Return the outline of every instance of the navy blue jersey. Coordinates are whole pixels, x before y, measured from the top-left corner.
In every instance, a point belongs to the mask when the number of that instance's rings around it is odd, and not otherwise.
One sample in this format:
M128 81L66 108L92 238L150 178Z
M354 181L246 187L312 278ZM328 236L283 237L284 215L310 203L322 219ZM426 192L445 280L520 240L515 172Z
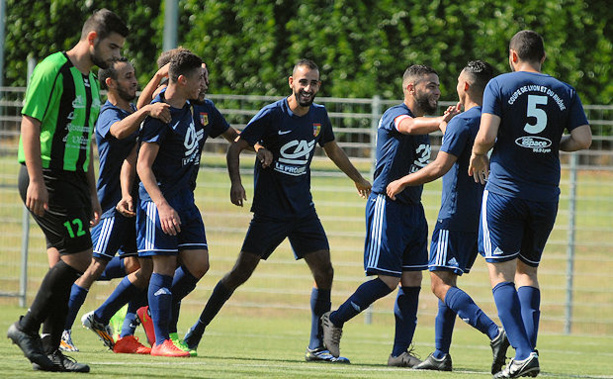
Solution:
M443 184L441 206L438 217L438 221L444 229L456 231L471 232L477 233L478 229L481 200L484 186L474 181L472 177L468 175L468 168L475 137L479 129L481 113L481 107L476 106L456 116L449 122L444 135L441 150L442 151L455 156L457 160L451 168L443 177Z
M100 114L95 127L95 133L99 154L100 165L99 176L97 186L98 192L97 192L104 216L112 215L115 211L115 207L122 197L119 178L122 164L135 146L138 134L138 131L123 139L118 139L113 136L110 131L111 126L115 123L122 120L136 110L135 106L131 103L132 112L128 112L112 104L107 100L101 109Z
M414 135L404 134L398 131L396 125L405 117L415 118L409 108L403 103L387 109L381 118L378 127L375 170L372 192L379 194L385 194L387 185L391 182L411 173L415 172L427 165L431 149L428 135ZM423 185L408 187L396 196L396 201L408 204L420 204Z
M144 122L140 134L141 142L155 143L159 144L159 150L152 167L158 185L165 198L169 199L185 191L193 192L205 135L204 126L194 120L193 108L189 100L181 109L170 107L171 122L167 124L156 118L147 117ZM150 201L149 195L141 182L139 189L139 196L142 201ZM165 93L160 93L153 102L163 101Z
M264 169L256 158L254 177L255 185L253 202L251 211L258 214L276 218L292 217L302 215L309 211L314 207L310 190L310 165L314 152L316 143L322 145L335 139L328 115L324 105L312 104L308 113L300 117L292 113L286 98L265 107L258 112L241 133L241 137L251 145L259 142L273 154L273 162L270 168Z
M559 187L560 173L559 148L561 137L565 129L570 131L579 126L588 124L581 102L574 88L548 75L537 73L520 71L500 75L489 82L484 93L483 112L499 116L501 120L496 142L491 156L490 173L486 187L488 191L504 195L535 201L557 201L560 193Z

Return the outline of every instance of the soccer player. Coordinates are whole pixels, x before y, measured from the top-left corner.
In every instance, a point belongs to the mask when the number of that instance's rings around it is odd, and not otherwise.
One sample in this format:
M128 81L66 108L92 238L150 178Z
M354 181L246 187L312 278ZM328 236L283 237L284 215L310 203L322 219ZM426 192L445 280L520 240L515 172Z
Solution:
M137 255L133 190L134 180L132 172L136 162L137 137L140 124L148 116L157 118L165 122L170 121L169 105L163 103L149 104L137 110L130 101L135 100L138 84L133 66L126 58L120 58L107 68L99 70L99 78L102 88L108 90L108 99L101 109L95 130L100 159L98 194L102 209L101 222L91 230L94 247L92 261L85 273L73 285L71 291L70 311L64 333L65 343L71 342L69 331L79 310L86 298L89 288L101 275L118 250L122 251L123 259L131 262ZM143 258L127 265L131 272L126 276L124 270L115 270L125 274L115 290L100 308L83 316L83 324L97 334L107 346L116 352L148 354L150 349L142 345L133 335L133 331L126 329L117 345L108 331L109 320L125 303L138 297L145 298L144 290L146 289L151 271L151 260ZM128 313L135 316L140 301L136 301L131 305Z
M521 376L537 376L540 370L536 347L540 314L540 295L537 271L546 242L554 224L558 208L560 172L559 150L572 151L589 148L591 141L591 131L578 94L571 86L540 72L546 57L542 37L534 31L522 30L512 37L509 46L509 63L513 72L498 76L491 80L485 89L480 127L473 146L469 169L475 180L483 183L487 180L483 196L479 237L479 250L487 262L492 290L498 314L515 354L509 363L495 378L513 378ZM491 161L486 154L493 147ZM565 129L571 134L562 136Z
M78 363L62 354L59 345L67 313L71 285L88 267L92 254L92 243L89 226L98 222L102 209L97 197L91 142L92 131L100 109L99 86L91 70L94 65L105 69L119 56L129 29L115 13L105 9L95 11L84 24L79 42L70 50L53 54L43 60L34 70L26 96L22 119L19 160L22 165L19 177L19 190L25 204L43 231L50 246L59 252L61 258L47 273L32 304L25 315L9 327L8 337L20 347L35 369L49 371L89 372L90 366ZM40 326L44 321L43 333L48 336L42 342L38 334Z
M344 152L336 143L327 111L323 106L313 103L321 84L317 65L309 60L301 60L294 67L292 74L289 78L290 96L265 107L253 118L228 150L227 157L228 169L231 180L231 202L239 207L247 197L239 174L239 156L241 151L254 145L258 153L266 149L273 153L274 159L270 167L260 160L256 160L254 198L251 210L254 214L235 265L216 285L199 319L190 329L185 337L185 343L193 349L197 348L205 329L237 288L248 280L261 260L267 259L285 238L289 239L297 259L304 258L313 275L315 283L311 296L312 323L310 341L305 357L307 361L320 361L348 363L346 358L333 357L324 347L321 335L320 316L330 309L330 296L333 274L327 238L316 212L310 191L310 166L316 143L322 146L329 158L349 177L354 181L358 191L364 197L369 193L371 185L351 163Z
M456 107L449 107L442 117L422 117L436 112L440 93L438 75L434 69L423 65L412 65L405 70L402 83L404 96L404 102L385 111L379 123L377 138L376 163L373 188L366 206L366 236L364 256L364 268L367 276L376 275L375 279L365 282L335 311L325 313L322 317L323 332L325 345L333 356L340 356L339 346L343 325L371 305L374 301L389 294L401 283L394 308L396 326L393 350L388 360L388 366L412 367L421 362L409 351L417 321L417 307L423 270L427 268L427 252L426 248L428 228L421 200L422 186L411 187L396 196L395 200L386 197L386 187L392 181L424 167L428 162L430 155L429 133L442 128L458 111Z
M489 337L494 355L492 374L497 373L503 367L508 341L503 329L498 327L473 301L471 297L456 285L458 276L469 272L478 253L477 244L479 216L483 185L475 182L466 174L473 143L479 127L482 100L484 88L493 75L493 68L484 61L472 61L459 73L457 89L460 103L465 112L451 119L445 131L441 148L435 160L422 169L393 181L387 186L386 193L392 200L407 187L421 185L443 177L443 189L441 206L431 241L429 268L433 293L439 298L438 312L435 323L435 351L413 368L447 371L452 371L452 360L449 352L456 315Z

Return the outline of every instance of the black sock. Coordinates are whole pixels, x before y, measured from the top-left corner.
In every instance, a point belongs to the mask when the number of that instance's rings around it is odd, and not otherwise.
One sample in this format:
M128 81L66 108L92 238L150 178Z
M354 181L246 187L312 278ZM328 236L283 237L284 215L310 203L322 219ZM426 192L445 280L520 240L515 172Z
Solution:
M46 319L54 314L57 308L58 314L52 318L61 317L66 318L67 306L71 287L74 282L82 273L81 273L61 260L48 271L43 280L35 298L27 313L20 321L20 327L24 332L31 333L38 333L40 326ZM54 322L50 321L50 329L53 330L51 326ZM62 324L61 329L64 329Z

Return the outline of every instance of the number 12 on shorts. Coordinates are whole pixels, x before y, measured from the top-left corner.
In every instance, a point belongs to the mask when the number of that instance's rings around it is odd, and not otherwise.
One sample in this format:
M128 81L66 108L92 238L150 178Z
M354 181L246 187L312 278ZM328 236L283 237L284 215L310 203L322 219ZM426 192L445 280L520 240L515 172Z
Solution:
M83 229L83 224L81 220L77 218L78 219L74 219L71 221L67 221L63 224L66 228L70 237L71 238L80 237L86 234L86 233ZM76 227L76 234L74 230L73 231L73 226Z

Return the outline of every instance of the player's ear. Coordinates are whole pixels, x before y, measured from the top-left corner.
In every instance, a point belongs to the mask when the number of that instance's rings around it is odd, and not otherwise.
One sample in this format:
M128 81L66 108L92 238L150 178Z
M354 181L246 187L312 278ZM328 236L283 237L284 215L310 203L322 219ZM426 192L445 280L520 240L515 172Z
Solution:
M113 82L112 78L108 77L105 79L105 83L107 87L107 88L111 88L111 86L113 83Z
M177 82L182 85L186 85L187 81L187 80L186 76L185 76L181 74L177 79Z
M98 35L96 31L90 31L87 35L86 40L87 38L88 43L92 46L94 45L96 40L98 37Z
M290 88L293 88L293 76L290 76L288 79L288 83Z

